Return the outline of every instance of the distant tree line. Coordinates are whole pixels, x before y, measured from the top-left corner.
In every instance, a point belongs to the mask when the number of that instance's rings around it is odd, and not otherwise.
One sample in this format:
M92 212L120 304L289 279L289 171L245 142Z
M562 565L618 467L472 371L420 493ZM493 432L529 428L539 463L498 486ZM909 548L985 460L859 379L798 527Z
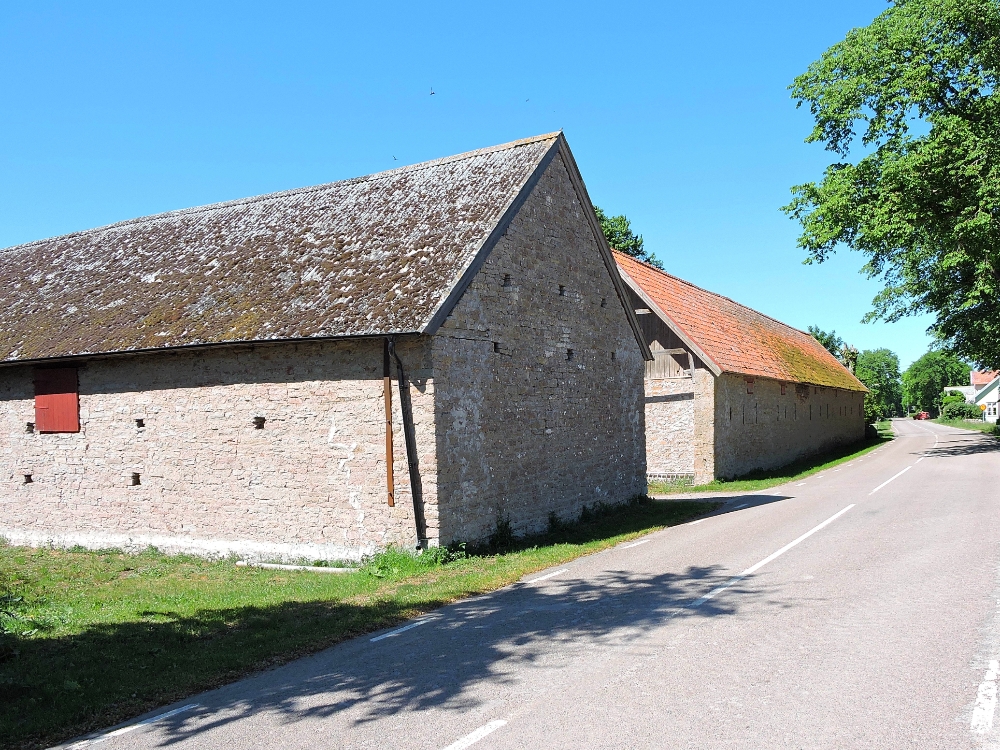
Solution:
M946 405L957 402L955 395L945 393L945 388L968 384L971 366L952 352L939 348L933 348L914 362L901 374L898 355L886 348L860 351L844 342L833 330L827 332L816 326L809 326L808 332L849 369L870 391L865 401L865 419L870 422L914 412L925 411L937 416ZM965 395L959 394L960 402L965 403ZM971 414L971 410L954 409L955 413L967 411Z

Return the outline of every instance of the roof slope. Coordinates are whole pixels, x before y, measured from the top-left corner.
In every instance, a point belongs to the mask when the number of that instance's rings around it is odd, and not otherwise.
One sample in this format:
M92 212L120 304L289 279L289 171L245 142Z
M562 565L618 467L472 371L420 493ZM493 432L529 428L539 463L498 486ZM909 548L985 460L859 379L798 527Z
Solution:
M862 383L812 336L720 295L709 292L616 251L614 255L626 282L660 309L654 311L682 338L691 341L719 371L852 390L866 390Z
M563 138L555 133L386 172L319 186L158 215L0 250L0 362L246 341L424 332L503 218L519 205Z
M972 386L985 386L992 382L1000 373L1000 371L975 371L973 370L970 375L970 381Z

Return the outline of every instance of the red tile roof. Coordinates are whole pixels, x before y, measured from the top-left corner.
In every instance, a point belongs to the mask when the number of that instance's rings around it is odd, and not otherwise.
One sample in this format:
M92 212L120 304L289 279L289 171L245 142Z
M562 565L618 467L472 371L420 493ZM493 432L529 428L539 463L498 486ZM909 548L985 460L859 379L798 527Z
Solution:
M652 300L669 319L668 324L697 345L721 371L801 383L860 391L866 388L856 377L810 335L724 297L707 291L618 252L613 252L620 270Z
M985 372L979 371L971 371L971 385L976 386L983 386L987 385L1000 374L1000 371L989 371Z

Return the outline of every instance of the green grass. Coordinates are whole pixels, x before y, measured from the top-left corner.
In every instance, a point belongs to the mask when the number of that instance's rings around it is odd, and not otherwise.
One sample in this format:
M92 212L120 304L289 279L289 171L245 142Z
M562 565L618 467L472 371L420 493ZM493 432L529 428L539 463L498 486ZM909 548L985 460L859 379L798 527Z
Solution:
M979 420L949 419L939 417L929 421L948 426L971 430L975 430L1000 437L1000 430L996 424L984 422Z
M167 556L151 550L141 554L33 549L0 545L0 747L38 748L119 722L178 699L467 597L503 587L534 571L598 551L656 529L681 523L716 509L703 503L662 503L639 499L625 506L590 508L577 523L566 525L553 520L548 534L528 539L512 540L501 523L493 548L467 555L442 550L418 557L396 549L377 556L353 574L326 574L236 567L232 561L211 561L189 556Z
M766 489L804 478L854 459L867 453L893 438L892 426L887 420L877 423L878 437L804 459L774 470L756 471L744 476L730 480L719 480L699 485L685 484L681 482L661 482L649 483L649 494L663 494L725 491L730 492L748 492Z

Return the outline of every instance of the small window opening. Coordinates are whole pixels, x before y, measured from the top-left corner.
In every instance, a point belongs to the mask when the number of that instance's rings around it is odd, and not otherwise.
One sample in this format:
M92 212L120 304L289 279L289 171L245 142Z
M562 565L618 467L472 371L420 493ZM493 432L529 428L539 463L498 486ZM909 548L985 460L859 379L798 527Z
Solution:
M786 385L785 383L781 383L780 390L781 395L786 395Z
M28 433L34 433L35 429L35 423L33 422L27 422L26 424L26 428L25 432Z
M493 342L493 349L494 353L500 353L501 351L501 346L499 342Z
M745 379L746 386L746 390L747 394L754 394L754 379Z
M131 486L139 486L141 483L141 477L139 473L132 473L131 478Z
M511 277L509 273L505 273L502 280L502 287L509 287L511 284Z
M140 418L135 420L136 427L139 428L145 428L144 419Z
M572 361L574 358L574 350L572 349L567 349L567 357L566 357L568 361Z
M611 358L611 361L616 361L616 352L614 351L613 350L610 354Z
M255 429L263 429L266 421L265 417L259 416L253 418L253 424Z
M606 298L602 298L600 303L600 307L605 308L607 307L607 300Z
M23 484L28 484L33 483L33 478L32 474L24 474L23 477Z
M565 296L566 289L564 285L559 285L559 295L561 296Z

